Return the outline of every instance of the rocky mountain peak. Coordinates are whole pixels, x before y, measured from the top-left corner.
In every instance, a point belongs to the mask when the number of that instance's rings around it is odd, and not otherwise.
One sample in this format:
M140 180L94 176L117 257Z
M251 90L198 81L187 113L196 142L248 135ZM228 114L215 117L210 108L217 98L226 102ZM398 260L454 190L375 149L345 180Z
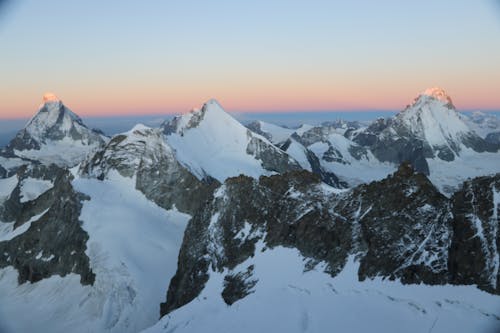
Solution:
M453 106L452 100L451 99L442 88L438 87L434 87L426 89L422 92L420 96L429 97L442 102L446 104L449 104Z
M52 93L45 93L43 97L43 102L44 104L48 102L60 102L59 98L56 95Z
M63 102L52 93L48 93L43 96L43 103L38 111L29 121L26 125L7 146L7 151L19 157L35 160L45 163L54 163L63 166L71 166L77 164L86 156L88 152L104 144L108 139L96 131L89 129L83 122L81 118L64 105Z

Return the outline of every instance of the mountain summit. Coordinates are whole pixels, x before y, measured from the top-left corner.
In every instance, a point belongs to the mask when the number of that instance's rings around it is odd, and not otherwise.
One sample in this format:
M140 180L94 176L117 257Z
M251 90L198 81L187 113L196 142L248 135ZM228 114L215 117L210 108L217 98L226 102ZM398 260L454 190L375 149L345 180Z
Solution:
M481 152L491 150L488 146L463 120L459 113L454 106L450 97L445 93L443 89L434 87L427 89L418 97L414 100L413 104L408 107L397 115L394 123L395 127L399 127L398 133L403 135L407 133L423 141L426 148L432 151L432 155L446 161L454 160L464 148L470 148L477 152Z
M451 99L442 88L438 87L433 87L425 90L420 96L431 97L444 103L449 104L453 106L452 100Z
M380 119L364 130L353 134L352 139L361 146L368 147L375 156L381 161L399 164L404 161L409 161L418 171L430 175L427 159L437 159L449 162L454 160L465 151L486 152L494 152L498 150L496 146L487 142L476 134L467 124L454 106L451 99L442 88L433 87L425 90L408 106L393 118L389 119Z
M37 160L45 164L54 163L63 166L72 166L78 163L91 151L104 144L107 139L96 131L88 128L83 122L81 118L64 105L63 102L52 93L48 93L43 96L43 102L39 110L9 144L6 150L17 156L28 159Z
M176 117L162 126L167 143L173 148L180 163L187 167L190 171L200 179L214 178L221 182L227 178L243 174L255 177L301 169L300 165L286 153L275 146L264 137L252 132L227 113L215 99L211 99L203 105L201 109L196 109L186 114Z

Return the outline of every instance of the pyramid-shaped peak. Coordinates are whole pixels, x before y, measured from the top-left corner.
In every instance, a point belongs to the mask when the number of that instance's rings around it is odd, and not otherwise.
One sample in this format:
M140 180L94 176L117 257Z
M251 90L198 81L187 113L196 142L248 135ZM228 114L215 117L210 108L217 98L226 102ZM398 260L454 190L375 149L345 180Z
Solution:
M225 112L225 111L221 105L216 99L212 98L205 102L202 107L201 110L203 113L209 111L219 111ZM201 111L199 110L195 110L195 112L197 111Z

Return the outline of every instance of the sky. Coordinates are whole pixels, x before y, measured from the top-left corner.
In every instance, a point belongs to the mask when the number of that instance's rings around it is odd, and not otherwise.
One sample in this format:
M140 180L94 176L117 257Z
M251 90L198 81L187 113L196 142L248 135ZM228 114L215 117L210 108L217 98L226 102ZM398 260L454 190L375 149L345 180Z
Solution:
M168 0L128 1L0 0L0 118L28 117L37 111L44 92L54 92L70 109L83 116L98 116L177 113L187 111L214 97L228 110L238 112L350 110L401 110L426 88L436 86L444 88L460 110L500 110L500 3L495 0L344 1L326 0L178 1Z

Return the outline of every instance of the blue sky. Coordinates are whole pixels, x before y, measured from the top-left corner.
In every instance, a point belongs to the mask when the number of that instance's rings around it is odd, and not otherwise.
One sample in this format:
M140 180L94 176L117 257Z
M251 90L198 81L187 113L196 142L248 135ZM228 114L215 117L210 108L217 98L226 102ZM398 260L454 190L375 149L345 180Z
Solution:
M497 1L444 0L440 1L293 1L126 1L42 1L26 0L7 3L0 14L0 89L3 93L0 109L0 117L26 116L34 112L44 91L53 91L79 114L90 115L177 112L196 106L213 97L231 110L242 111L385 109L401 109L418 93L429 86L440 85L449 92L458 107L464 109L500 109L500 96L497 92L500 85L500 10Z

